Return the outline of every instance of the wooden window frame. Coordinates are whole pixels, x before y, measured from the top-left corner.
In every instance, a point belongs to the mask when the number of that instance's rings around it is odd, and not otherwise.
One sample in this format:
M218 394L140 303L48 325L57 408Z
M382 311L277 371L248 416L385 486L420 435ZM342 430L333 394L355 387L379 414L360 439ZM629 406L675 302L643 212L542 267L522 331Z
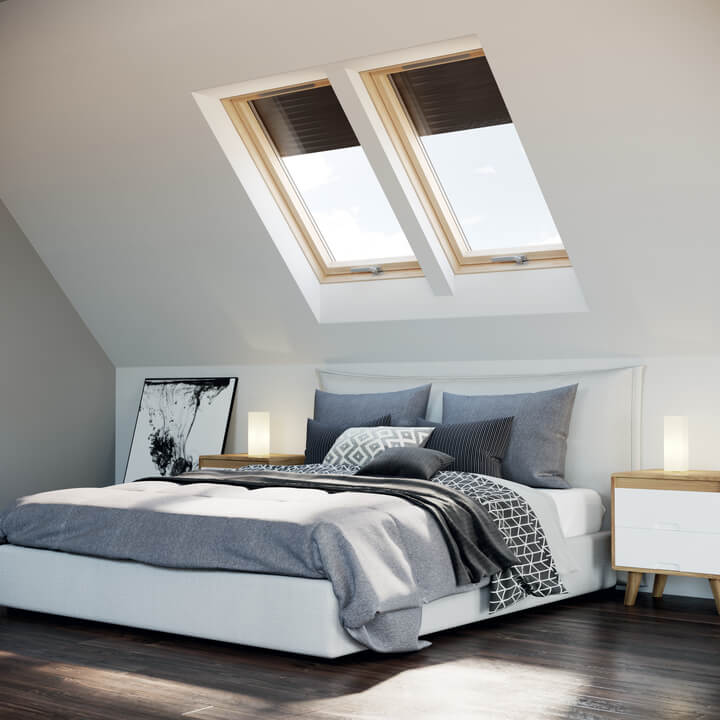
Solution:
M454 271L459 274L534 269L553 267L567 267L571 265L566 249L540 250L531 250L524 248L499 248L494 252L470 250L464 234L400 96L395 88L390 75L404 70L441 64L486 55L481 48L469 51L447 54L420 61L392 65L365 71L361 75L370 97ZM520 264L513 262L493 262L494 257L520 255L527 256L527 262Z
M375 280L398 278L419 277L424 274L417 259L397 258L372 258L356 263L338 262L333 259L332 254L279 155L273 142L259 117L250 104L254 100L279 94L331 85L328 79L323 79L312 82L281 87L270 90L225 98L221 102L246 147L318 279L322 283ZM372 267L381 267L382 272L372 273Z

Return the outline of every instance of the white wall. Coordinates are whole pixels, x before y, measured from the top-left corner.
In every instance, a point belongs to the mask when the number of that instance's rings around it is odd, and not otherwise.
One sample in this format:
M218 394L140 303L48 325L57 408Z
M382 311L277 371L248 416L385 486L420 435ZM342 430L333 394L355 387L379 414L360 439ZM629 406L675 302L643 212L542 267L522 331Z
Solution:
M114 451L114 368L0 201L0 509L18 496L62 487L100 485L106 482L112 470Z
M705 0L549 0L518 3L495 0L445 0L441 5L420 0L315 0L262 3L188 0L9 0L0 4L0 51L2 114L0 124L0 195L115 366L236 363L436 361L592 357L609 355L720 354L720 333L712 332L720 299L717 199L720 194L720 94L716 90L720 56L718 3ZM383 281L389 309L368 323L318 324L192 97L194 91L461 37L474 33L486 52L577 275L589 313L393 321L393 303L402 298L404 284ZM498 299L491 289L477 304L480 316Z
M491 372L547 372L571 369L621 366L639 364L646 365L643 405L642 460L643 467L661 467L663 462L662 420L664 415L681 414L690 416L690 456L691 468L720 468L720 356L693 357L664 357L534 361L423 363L393 363L332 366L337 368L373 373L443 376ZM228 437L227 452L246 452L246 414L248 410L269 410L271 414L271 446L275 452L303 452L306 418L312 416L314 388L318 385L314 365L254 365L236 366L117 368L116 424L117 434L116 481L122 481L144 377L230 375L239 377L235 410ZM687 594L710 597L706 581L682 578L670 578L667 590L669 594Z

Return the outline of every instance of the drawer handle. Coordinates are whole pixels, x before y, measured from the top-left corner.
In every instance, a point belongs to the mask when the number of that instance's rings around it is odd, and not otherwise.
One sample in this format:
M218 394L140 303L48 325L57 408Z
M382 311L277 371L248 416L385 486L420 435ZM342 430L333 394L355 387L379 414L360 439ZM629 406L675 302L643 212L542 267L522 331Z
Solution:
M658 569L675 570L679 571L680 569L679 564L670 562L658 562L653 565Z
M653 527L653 529L662 530L671 530L673 531L681 529L680 523L674 522L656 522Z

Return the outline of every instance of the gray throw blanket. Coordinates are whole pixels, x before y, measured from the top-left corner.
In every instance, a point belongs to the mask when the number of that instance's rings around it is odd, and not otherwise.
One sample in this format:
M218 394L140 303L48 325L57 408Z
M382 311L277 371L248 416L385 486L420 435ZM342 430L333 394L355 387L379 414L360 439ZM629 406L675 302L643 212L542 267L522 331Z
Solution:
M347 492L382 494L401 498L429 512L437 523L445 541L452 563L457 585L461 586L479 582L519 562L507 546L498 528L483 507L459 491L443 485L415 479L367 476L318 473L308 474L286 470L282 471L254 470L240 474L230 471L215 470L190 472L174 477L172 481L185 486L202 482L239 485L249 489L278 487L321 490L328 493ZM163 478L144 478L146 482Z
M191 473L169 480L151 480L103 488L80 488L39 494L22 498L0 518L0 542L176 568L224 569L330 579L339 602L341 622L352 638L377 651L406 651L425 646L418 638L422 605L445 595L472 588L463 581L477 581L483 572L506 574L515 560L483 508L458 490L434 489L434 483L389 479L354 478L335 473L310 477L306 468L293 468L294 472L229 472Z

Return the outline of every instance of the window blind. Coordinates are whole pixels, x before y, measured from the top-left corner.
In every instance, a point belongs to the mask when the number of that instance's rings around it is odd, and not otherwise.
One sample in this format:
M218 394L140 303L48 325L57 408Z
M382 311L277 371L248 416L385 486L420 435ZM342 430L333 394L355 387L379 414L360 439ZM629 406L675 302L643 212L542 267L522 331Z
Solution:
M422 136L466 130L513 122L485 57L477 57L468 59L396 72L390 76L414 124L418 135Z
M274 143L279 155L283 157L345 148L359 145L357 138L331 86L325 85L314 88L280 94L253 100L251 105Z

